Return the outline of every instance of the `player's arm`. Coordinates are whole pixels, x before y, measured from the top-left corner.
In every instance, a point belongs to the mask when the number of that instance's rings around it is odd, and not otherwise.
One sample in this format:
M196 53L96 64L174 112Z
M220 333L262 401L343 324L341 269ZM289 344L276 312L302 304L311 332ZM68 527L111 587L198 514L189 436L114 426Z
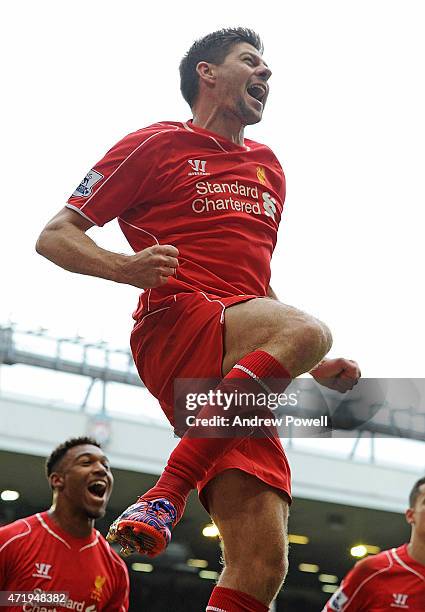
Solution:
M157 287L165 284L169 276L173 275L178 265L178 250L172 245L155 245L132 255L126 255L112 252L98 246L86 233L94 224L78 213L65 207L54 217L47 224L41 233L36 244L36 251L57 265L71 272L98 277L117 282L132 285L142 289Z

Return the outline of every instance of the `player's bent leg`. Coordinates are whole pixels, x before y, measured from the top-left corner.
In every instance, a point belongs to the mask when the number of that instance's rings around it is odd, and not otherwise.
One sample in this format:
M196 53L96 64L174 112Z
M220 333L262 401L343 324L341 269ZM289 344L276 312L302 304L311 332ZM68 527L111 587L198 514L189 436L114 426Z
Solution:
M260 298L236 304L226 309L225 314L225 326L223 372L225 376L239 360L246 355L260 349L270 354L276 359L295 377L312 369L330 350L332 342L331 332L326 325L317 319L297 309L268 298Z
M111 537L117 537L123 547L131 552L139 542L144 553L148 544L148 554L153 556L163 551L164 531L169 536L169 532L164 528L161 533L157 526L158 522L156 517L146 520L144 507L139 512L138 505L161 499L174 508L176 517L170 522L173 527L183 514L187 498L191 490L206 478L209 471L220 458L240 444L242 438L216 435L212 437L193 436L185 435L171 454L163 473L153 488L146 492L136 505L129 508L113 526ZM240 360L237 368L226 376L217 388L221 392L234 392L236 381L239 389L245 389L245 381L250 382L254 379L254 384L259 385L258 381L267 378L267 383L272 390L276 384L276 391L282 392L285 384L289 384L291 376L278 362L275 358L263 351L257 351ZM205 411L214 410L214 406L206 405L198 415L205 416ZM237 409L237 406L230 406L229 410ZM152 538L157 536L153 543Z
M231 469L221 473L208 483L204 490L210 513L220 532L223 550L224 568L218 583L217 598L221 597L221 588L228 589L248 596L259 603L258 607L252 606L253 610L262 610L261 604L268 608L282 585L288 568L287 553L287 526L289 506L285 495L251 475L236 469ZM214 596L214 590L209 608L214 609ZM240 607L245 610L249 607Z
M330 348L331 338L326 326L307 314L273 300L260 298L229 307L225 316L225 355L223 366L226 375L233 379L244 375L255 380L276 379L276 385L288 384L291 378L310 369L320 361ZM170 530L181 517L189 493L223 454L239 443L240 439L222 438L189 438L185 436L172 453L163 474L157 484L115 521L110 532L110 538L119 540L126 551L137 550L153 556L163 551L170 538ZM150 505L162 499L175 510L175 516L163 519L162 510ZM230 371L236 363L237 367L234 372ZM224 379L222 386L229 382ZM283 392L285 388L279 388L279 392Z

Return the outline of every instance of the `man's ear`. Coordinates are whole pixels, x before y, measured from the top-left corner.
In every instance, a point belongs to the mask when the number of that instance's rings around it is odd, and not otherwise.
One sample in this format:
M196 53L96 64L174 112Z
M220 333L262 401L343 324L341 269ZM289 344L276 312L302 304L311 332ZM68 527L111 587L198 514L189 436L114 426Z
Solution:
M196 70L201 80L208 83L213 83L216 77L215 70L215 65L204 61L200 61L196 66Z
M64 475L57 472L52 472L52 473L49 478L49 483L52 490L62 490L64 487Z
M405 515L407 523L411 525L414 524L414 511L412 508L408 508L405 513Z

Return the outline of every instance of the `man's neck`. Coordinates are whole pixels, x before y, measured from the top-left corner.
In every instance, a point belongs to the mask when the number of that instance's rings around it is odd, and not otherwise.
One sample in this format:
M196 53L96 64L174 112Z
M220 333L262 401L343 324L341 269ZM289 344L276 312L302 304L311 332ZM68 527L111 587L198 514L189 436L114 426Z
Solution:
M244 142L244 127L236 116L213 107L205 108L193 108L193 125L197 126L215 133L238 145L243 146Z
M61 504L53 504L48 512L49 516L58 524L61 529L73 537L78 538L82 538L89 537L92 532L94 524L94 520L89 518L89 517L78 514L66 507L61 506Z
M410 557L419 563L425 566L425 542L417 538L412 535L411 541L408 545L408 553Z

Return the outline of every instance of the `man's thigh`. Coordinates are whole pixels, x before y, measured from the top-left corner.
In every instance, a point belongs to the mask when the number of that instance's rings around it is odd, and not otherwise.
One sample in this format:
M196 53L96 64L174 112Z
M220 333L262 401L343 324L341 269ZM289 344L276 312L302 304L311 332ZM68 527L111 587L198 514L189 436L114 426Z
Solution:
M219 530L222 540L226 565L242 567L245 562L252 567L252 561L260 555L266 563L275 564L278 568L283 560L286 564L287 548L287 526L289 510L288 498L285 494L266 484L256 477L236 469L230 469L219 474L206 485L205 492L210 514Z
M292 363L298 361L298 355L294 354L292 347L295 339L306 336L306 329L316 326L320 327L320 322L304 312L275 300L264 297L236 304L225 309L225 321L223 372L225 376L243 356L258 349L266 350L277 359L281 361L290 372L297 372L297 365Z

